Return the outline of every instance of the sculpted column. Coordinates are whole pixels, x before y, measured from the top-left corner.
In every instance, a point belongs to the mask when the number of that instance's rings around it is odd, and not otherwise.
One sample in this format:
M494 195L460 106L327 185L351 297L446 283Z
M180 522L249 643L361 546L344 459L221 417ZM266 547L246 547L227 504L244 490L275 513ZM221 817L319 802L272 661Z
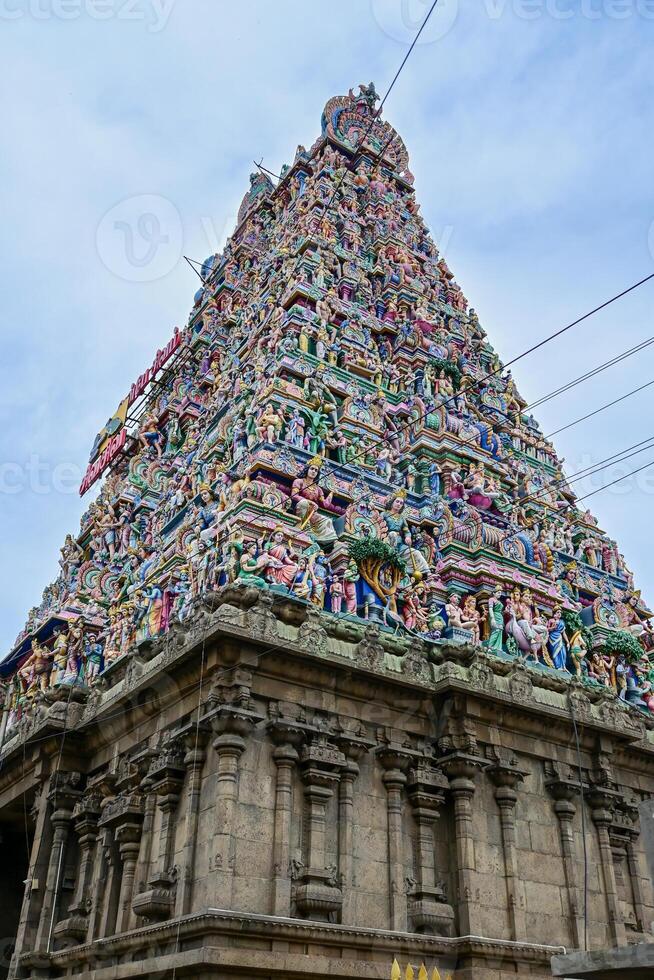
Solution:
M111 829L101 823L105 808L110 805L115 797L116 773L110 772L89 781L88 791L96 794L99 802L99 811L94 848L94 859L91 871L91 885L89 892L91 902L88 915L86 942L90 943L106 934L106 921L116 915L111 911L117 903L118 871L118 855ZM104 884L100 890L92 885L99 880Z
M573 944L576 949L583 949L585 944L583 908L581 906L577 876L574 837L572 826L576 811L575 798L580 791L579 783L556 777L546 782L546 786L554 800L554 810L558 819L571 926Z
M156 810L156 794L153 790L153 781L149 774L150 766L156 755L156 750L149 747L135 757L135 763L138 768L140 779L139 788L143 795L143 816L141 840L141 845L135 873L135 889L137 893L145 891L151 868L153 846L154 842L154 825Z
M246 745L245 740L257 722L262 720L261 716L231 705L222 705L206 716L216 737L212 744L218 756L218 767L216 787L214 852L212 866L217 875L215 890L215 905L220 908L231 908L232 902L235 845L233 836L234 816L238 791L238 771L239 761Z
M68 911L68 917L57 924L54 931L55 936L79 942L83 941L87 935L89 923L89 913L92 906L93 880L93 869L98 833L98 822L100 814L100 798L98 793L89 793L76 803L73 813L74 828L79 843L80 861L74 897Z
M515 830L515 808L517 800L516 788L523 780L525 774L512 765L498 762L488 770L491 779L495 786L495 798L499 807L503 847L506 886L511 938L517 941L527 940L524 893L522 883L517 870L517 864Z
M447 901L445 884L436 878L434 826L439 817L439 811L445 799L445 791L448 787L448 780L444 774L432 766L430 760L422 760L408 772L407 790L417 827L417 837L416 872L418 879L410 893L408 912L414 928L421 933L443 936L452 936L454 929L454 911Z
M276 767L275 805L273 837L273 873L271 910L274 915L289 916L291 912L290 843L293 784L293 774L299 759L298 748L303 742L305 734L303 728L286 720L275 720L269 724L269 732L275 747L273 757Z
M185 825L183 866L177 901L178 914L185 915L192 911L192 893L195 870L196 841L198 826L202 776L206 755L206 748L208 734L201 721L199 726L192 725L184 737L186 751L184 762L188 772L186 821Z
M115 865L116 855L108 854L109 860L114 860L113 874L120 873L120 883L117 902L115 926L112 922L113 910L109 901L103 912L102 936L106 936L128 930L132 914L132 900L136 867L139 852L143 818L144 801L142 795L136 790L127 790L106 804L99 822L100 826L112 831L120 865ZM112 850L108 840L108 852Z
M407 781L406 771L412 759L412 755L400 749L385 747L378 751L377 755L385 771L382 777L387 793L388 849L390 916L390 928L399 931L407 931L407 901L405 887L405 869L402 822L402 803L403 791Z
M326 809L345 763L345 756L321 734L316 734L310 744L304 746L301 755L301 767L306 805L307 829L306 868L297 884L295 896L298 910L304 917L328 922L333 913L339 913L342 905L342 894L339 886L338 869L326 867L325 831L326 827Z
M147 919L161 919L169 916L174 906L173 890L175 882L175 875L172 867L175 829L175 816L177 811L184 774L182 753L175 745L171 745L153 759L148 774L152 791L156 796L157 803L162 815L158 838L158 855L155 869L148 882L149 888L135 897L133 903L134 913Z
M448 777L451 795L453 800L454 812L457 878L458 884L458 931L460 935L477 935L480 931L477 917L474 886L476 864L471 802L475 791L474 776L484 765L484 761L477 757L468 755L462 752L455 752L439 760L439 764Z
M613 809L620 794L607 787L596 786L591 788L589 799L592 819L596 826L600 852L603 879L612 939L615 946L626 945L626 933L617 892L615 872L609 829L613 821Z
M15 946L12 956L8 974L9 980L14 980L18 972L18 958L25 952L34 948L34 940L39 920L39 908L37 902L40 893L32 889L34 879L41 881L45 880L50 844L51 827L49 819L50 805L45 785L37 783L32 813L35 822L33 838L29 860L29 866L25 882L25 888L15 940Z
M353 866L353 831L354 785L359 774L359 762L373 743L350 735L342 735L338 740L338 744L346 759L340 778L339 787L339 877L342 893L341 923L346 924L355 924Z
M52 778L50 791L48 795L52 807L51 820L53 831L52 843L50 852L43 900L35 944L35 950L49 950L58 905L65 860L65 853L74 807L81 795L77 787L81 780L80 773L55 772Z
M634 909L638 930L645 932L646 912L646 907L643 897L638 857L635 847L635 843L639 835L639 831L636 825L638 811L636 807L630 808L633 818L633 823L629 828L625 829L627 866L632 888Z

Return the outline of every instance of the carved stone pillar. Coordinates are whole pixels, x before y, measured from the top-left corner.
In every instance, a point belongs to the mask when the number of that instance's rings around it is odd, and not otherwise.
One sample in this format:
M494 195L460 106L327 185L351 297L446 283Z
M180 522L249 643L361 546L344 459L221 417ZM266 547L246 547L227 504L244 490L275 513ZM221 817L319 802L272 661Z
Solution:
M302 916L320 921L329 921L331 916L339 914L342 906L342 894L338 882L338 868L326 868L325 828L326 822L326 809L345 763L345 756L322 735L317 734L309 744L304 746L301 755L301 770L305 794L307 828L306 841L307 845L306 864L295 891L296 906Z
M76 804L72 814L75 832L79 843L80 860L74 897L68 911L68 917L58 922L53 933L58 939L74 943L83 941L87 935L89 923L89 914L92 904L94 858L97 845L98 827L101 800L98 793L88 793Z
M286 720L275 720L269 724L269 733L276 746L272 753L276 768L275 808L273 838L273 875L271 905L272 914L285 916L289 916L291 911L290 843L292 806L293 773L299 759L298 748L304 740L305 732L303 727Z
M258 721L262 720L261 716L231 705L222 705L206 716L216 737L212 743L218 757L215 810L216 818L216 829L212 867L217 876L214 891L216 906L230 908L232 902L235 842L233 831L238 789L238 769L240 757L245 749L247 736Z
M515 825L515 809L518 797L516 789L522 782L525 774L514 765L498 762L488 770L491 779L495 786L495 796L500 812L506 887L511 939L518 941L527 940L525 912L525 903L523 887L517 868Z
M49 818L50 803L44 786L37 783L31 813L34 820L34 831L27 876L25 882L25 888L15 940L15 946L8 972L9 980L13 980L19 974L18 958L25 950L35 948L34 937L38 928L40 892L33 888L34 881L45 882L49 853L51 826Z
M52 807L50 818L53 829L53 834L44 893L35 945L36 951L48 951L51 947L51 940L57 913L62 876L65 863L65 855L72 817L75 805L81 796L81 792L77 788L81 780L80 773L55 772L51 780L51 785L48 797Z
M116 933L127 931L130 927L135 874L140 846L141 828L141 822L126 821L119 824L115 831L115 838L117 843L122 864L121 888L119 894Z
M643 895L639 865L638 855L635 848L635 842L639 836L637 830L633 829L627 832L626 852L627 856L627 866L631 883L637 930L641 933L645 933L646 929L646 906Z
M417 827L416 856L416 868L417 880L409 895L408 913L410 921L417 932L441 936L453 936L454 912L448 902L445 883L437 878L435 860L434 826L439 817L439 810L445 799L445 792L449 785L446 776L432 766L428 760L424 760L408 771L407 790Z
M138 768L141 776L139 788L143 796L143 817L140 849L135 872L135 890L138 895L147 890L147 884L151 872L153 848L155 843L154 826L155 821L157 797L153 787L153 779L150 775L150 766L157 753L155 749L148 747L134 757L134 761Z
M458 930L460 935L478 935L480 931L477 914L474 885L476 864L471 801L475 791L474 777L485 764L483 759L460 752L454 752L439 760L439 764L448 777L454 810L457 879L458 887Z
M646 904L644 900L638 854L635 845L640 833L638 807L635 800L623 797L617 801L609 834L614 855L616 859L615 867L618 885L622 884L625 903L633 909L633 919L624 919L629 944L635 941L647 941L647 920Z
M607 787L595 786L590 789L589 800L591 808L591 815L597 829L603 879L612 941L615 946L626 945L626 933L619 904L609 830L613 821L613 811L616 801L621 795Z
M170 915L174 907L174 893L175 875L172 867L175 829L175 816L179 802L184 775L183 758L181 751L174 746L169 746L153 759L148 774L152 784L152 792L156 795L157 805L161 811L161 825L158 837L158 854L155 869L148 882L150 888L134 897L133 909L136 914L147 919L164 919Z
M359 774L359 761L373 744L355 736L343 734L336 740L345 757L345 764L341 772L339 787L339 822L338 826L339 878L342 894L341 923L346 924L355 924L353 866L353 831L354 785Z
M86 940L89 943L106 935L115 922L115 914L112 910L117 904L117 894L120 883L120 862L112 831L107 828L101 828L96 836L95 857L92 875L92 882L102 881L103 889L93 889L92 906L89 912Z
M132 914L132 902L136 867L139 853L144 807L143 795L138 792L128 790L110 801L105 807L98 825L112 831L120 862L120 886L116 913L115 932L119 933L129 928ZM109 915L104 924L104 935L111 934L112 926ZM118 870L114 863L114 871Z
M406 772L413 758L411 754L399 748L385 747L376 753L384 769L382 778L387 792L388 858L389 876L390 928L394 930L407 931L407 902L405 886L405 869L402 822L403 791L407 781Z
M574 837L572 826L576 811L575 799L580 790L579 784L571 780L556 777L546 782L546 786L554 800L554 810L558 819L565 878L573 943L577 950L585 947L584 917L578 882Z
M209 735L201 722L199 726L192 725L184 737L186 752L183 760L188 773L186 818L184 836L184 850L183 863L177 901L178 913L182 915L190 913L192 909L192 891L195 874L195 860L202 778L202 774L206 757L206 746Z

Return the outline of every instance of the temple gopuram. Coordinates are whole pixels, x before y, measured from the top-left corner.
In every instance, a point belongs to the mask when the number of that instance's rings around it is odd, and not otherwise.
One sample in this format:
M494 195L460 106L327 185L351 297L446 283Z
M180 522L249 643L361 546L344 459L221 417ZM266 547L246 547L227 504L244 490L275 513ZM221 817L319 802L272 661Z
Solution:
M61 550L60 570L0 666L5 691L0 743L3 975L13 978L323 978L454 977L460 980L550 977L550 958L566 950L643 943L654 919L639 813L654 791L654 637L650 615L618 547L584 505L423 223L404 142L378 110L374 84L328 100L315 144L298 150L275 183L263 170L253 175L225 249L198 266L199 287L186 325L172 331L95 440L81 492L102 486Z

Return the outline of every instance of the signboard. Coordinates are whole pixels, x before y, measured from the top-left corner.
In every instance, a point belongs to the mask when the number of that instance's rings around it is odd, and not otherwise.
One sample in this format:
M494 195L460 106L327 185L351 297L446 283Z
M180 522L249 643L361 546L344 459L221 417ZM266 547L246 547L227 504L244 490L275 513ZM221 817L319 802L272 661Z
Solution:
M79 493L81 497L99 477L125 446L127 433L125 427L128 409L143 393L154 378L181 344L182 335L177 327L173 336L165 347L157 351L152 364L137 380L131 387L129 393L120 404L116 412L96 437L90 456L90 462L80 487Z
M115 414L108 421L100 432L96 435L89 459L93 463L106 447L110 439L118 433L125 424L129 402L127 397L120 404Z
M180 345L182 336L177 327L173 336L165 348L157 351L153 363L137 380L132 386L128 398L128 404L131 405L143 392L147 386Z
M84 494L116 457L126 444L127 430L123 427L116 435L111 438L105 448L95 461L89 465L79 490L80 496Z

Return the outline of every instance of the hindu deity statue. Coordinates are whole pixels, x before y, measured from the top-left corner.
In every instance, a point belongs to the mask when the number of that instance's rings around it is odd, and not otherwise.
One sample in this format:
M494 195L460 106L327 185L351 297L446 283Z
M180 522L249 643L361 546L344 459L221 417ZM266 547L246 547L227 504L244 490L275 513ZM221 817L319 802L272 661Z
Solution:
M567 658L566 631L565 622L562 617L562 611L561 606L556 605L553 610L547 625L548 629L548 636L547 647L549 651L554 668L560 670L567 670Z
M468 631L472 634L473 642L476 635L478 643L479 619L479 614L475 611L476 615L471 618L466 618L466 615L461 607L461 597L458 593L452 592L449 597L445 607L449 627Z
M268 541L264 545L264 550L275 560L275 564L269 566L268 573L271 581L290 589L294 583L298 568L298 564L294 557L289 544L286 543L284 529L280 524L273 529Z
M389 497L386 502L382 517L387 530L389 544L395 549L405 562L408 574L416 580L429 573L430 567L423 554L413 546L411 530L405 514L406 507L405 494L401 491Z
M300 529L308 527L312 535L319 544L329 544L335 541L338 537L331 518L320 512L320 508L336 513L341 513L333 504L333 491L325 494L319 483L320 471L324 461L321 457L314 457L307 465L304 472L292 482L291 498L296 507L296 512L301 519Z
M504 606L502 600L502 586L498 584L488 598L487 605L488 638L486 644L489 651L495 653L502 653L504 648L503 638L504 634Z

